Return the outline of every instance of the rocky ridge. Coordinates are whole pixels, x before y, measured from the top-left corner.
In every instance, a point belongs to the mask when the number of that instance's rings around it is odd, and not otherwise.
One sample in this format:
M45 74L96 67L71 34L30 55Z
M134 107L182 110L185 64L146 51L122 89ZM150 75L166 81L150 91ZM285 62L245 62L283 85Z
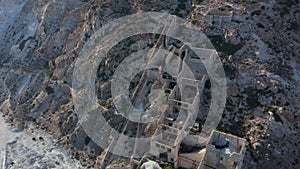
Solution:
M72 91L72 75L74 64L83 45L94 32L107 22L125 15L143 11L166 11L186 18L209 35L221 37L230 44L242 44L241 48L237 52L230 54L220 51L221 58L225 66L225 70L228 76L228 91L229 95L223 118L218 129L246 138L249 142L244 163L244 168L265 168L269 166L277 166L274 168L300 168L299 153L300 128L299 119L299 98L300 72L299 57L300 53L299 30L299 1L266 0L261 2L244 2L240 4L232 1L239 6L232 24L228 25L214 26L205 24L201 21L203 16L198 8L202 8L203 13L213 8L220 7L221 3L211 2L192 8L189 1L157 1L151 4L141 3L137 0L127 1L121 1L81 0L47 1L24 0L2 1L0 3L0 19L5 21L0 23L0 33L2 37L0 41L0 86L1 94L0 98L1 110L7 122L22 130L33 123L39 128L51 134L63 144L73 157L80 160L83 166L93 168L99 166L102 149L89 139L78 123L77 115L74 113L71 95ZM108 83L103 83L100 91L104 93L111 88ZM225 31L232 31L229 37L225 39ZM111 72L103 72L109 76ZM9 19L3 19L10 15ZM110 67L115 65L104 65Z

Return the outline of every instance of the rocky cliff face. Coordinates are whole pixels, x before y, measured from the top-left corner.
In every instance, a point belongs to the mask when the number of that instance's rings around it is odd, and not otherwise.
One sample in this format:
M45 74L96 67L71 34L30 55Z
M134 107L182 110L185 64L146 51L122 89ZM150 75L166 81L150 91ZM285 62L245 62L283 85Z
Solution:
M99 166L99 156L102 150L89 139L80 126L73 107L71 94L72 88L72 76L74 64L83 45L96 30L109 21L122 16L142 11L166 11L185 18L193 10L190 5L180 5L184 3L189 4L189 1L156 1L152 3L146 1L142 3L137 0L124 1L78 0L47 1L41 0L0 0L0 98L1 110L7 122L21 129L31 122L51 134L63 144L70 154L81 161L84 166L95 167ZM299 3L285 4L275 1L267 1L259 3L244 4L246 10L238 19L239 24L251 25L255 28L240 32L242 48L230 57L226 54L221 55L227 74L231 77L228 81L229 85L228 89L229 95L223 120L218 128L248 139L249 144L244 163L244 168L266 168L273 166L280 168L299 168L300 164L299 135L300 126L299 121L299 92L298 88L300 84L299 39ZM217 28L201 27L209 33L220 30ZM104 94L109 86L103 85L101 90ZM292 14L286 12L286 8L292 12ZM207 6L216 4L208 2ZM281 12L276 12L277 7ZM246 36L242 36L243 32Z
M62 143L69 152L76 158L81 160L83 166L98 166L97 157L101 152L101 148L91 141L79 125L77 117L73 110L71 91L73 66L83 45L93 33L106 23L116 18L143 10L148 10L162 11L163 9L173 11L176 9L176 4L168 5L174 1L157 1L157 4L146 3L145 5L141 5L136 1L118 1L84 0L47 1L41 0L2 0L0 3L0 34L1 38L0 43L0 73L1 83L0 88L1 92L0 101L3 115L8 123L12 123L16 127L22 129L32 122L39 128L44 130L51 134ZM189 11L178 10L184 15Z

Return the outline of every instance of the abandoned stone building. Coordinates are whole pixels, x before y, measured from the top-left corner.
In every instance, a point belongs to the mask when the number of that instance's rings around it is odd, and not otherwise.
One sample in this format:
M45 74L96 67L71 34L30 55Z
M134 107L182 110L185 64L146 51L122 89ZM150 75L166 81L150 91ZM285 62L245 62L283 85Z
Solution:
M241 168L242 163L245 150L245 140L228 134L217 131L213 131L206 137L198 135L190 135L189 132L196 124L199 128L199 132L201 132L201 123L195 123L197 118L202 117L199 108L202 102L202 97L205 83L208 79L205 67L202 61L208 58L215 57L217 51L208 49L199 49L202 55L199 57L189 54L188 49L183 45L180 49L172 48L173 52L165 56L156 56L164 58L165 68L158 65L163 71L156 73L156 77L161 85L158 86L167 94L167 107L159 118L156 129L151 139L149 152L147 152L147 156L151 156L160 161L168 162L173 164L175 168L193 168L197 169L224 168L232 168L237 169ZM135 166L140 166L147 161L146 157L139 160L132 160ZM148 77L152 77L155 73L152 71L148 71Z
M230 23L232 21L233 17L233 11L231 10L225 10L227 9L222 10L216 9L218 10L212 10L207 13L204 18L204 22L211 24L221 25L222 24Z
M211 135L208 142L206 146L206 152L200 164L200 168L217 168L219 169L223 168L236 169L240 169L242 165L244 154L246 149L245 148L245 140L235 136L217 131L214 131Z

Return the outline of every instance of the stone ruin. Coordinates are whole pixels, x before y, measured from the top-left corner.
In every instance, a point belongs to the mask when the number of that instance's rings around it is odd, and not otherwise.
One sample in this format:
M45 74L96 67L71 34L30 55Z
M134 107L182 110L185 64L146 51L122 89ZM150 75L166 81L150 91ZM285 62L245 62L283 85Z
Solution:
M200 117L199 106L202 102L202 97L205 83L208 79L205 67L202 62L203 59L211 58L216 56L216 50L198 48L202 54L199 58L189 53L187 47L183 45L180 49L173 47L169 47L173 49L173 53L163 57L166 67L162 69L161 65L157 65L159 69L164 71L157 71L160 77L156 77L161 85L159 85L167 95L167 107L161 112L156 125L156 129L151 139L150 145L150 149L142 159L138 160L133 157L131 160L133 166L137 168L147 161L147 156L152 156L158 161L168 162L174 164L174 168L193 168L197 169L224 168L237 169L241 168L243 159L245 152L245 140L241 138L214 130L206 138L201 135L188 135L189 131L195 124L196 119ZM198 122L199 132L201 132L202 126L201 122ZM154 75L153 71L148 71L148 77ZM162 57L153 55L153 57Z
M122 140L122 137L110 137L109 134L104 136L100 132L101 140L107 140L108 147L102 153L99 159L102 168L113 167L111 163L121 158L112 152L121 151L125 151L126 159L130 159L130 168L140 168L150 157L160 164L171 163L176 168L217 168L220 166L240 168L243 158L245 150L245 140L237 137L215 131L210 127L202 124L205 118L205 112L202 112L203 99L205 88L205 84L210 80L214 83L219 83L219 79L215 78L209 79L207 69L205 63L213 67L217 57L217 52L213 49L208 49L209 45L200 40L201 36L195 36L193 40L201 44L201 47L193 47L192 51L187 44L184 44L178 40L164 36L160 36L155 45L148 53L142 53L143 49L131 55L128 60L121 61L125 66L119 66L115 73L120 75L116 79L123 82L130 83L134 80L134 85L130 87L131 93L128 93L131 104L128 102L123 102L128 86L116 85L112 81L112 87L118 95L113 95L114 105L121 108L117 111L124 112L128 118L123 121L116 120L117 129L124 135L135 139ZM137 79L125 78L124 72L131 75L135 74L135 70L132 59L135 64L141 64L143 68L148 67L144 70L138 70L139 74ZM222 142L228 142L228 147L224 147L224 151L219 149L219 142L215 143L216 132L219 133L219 138L225 138ZM198 134L190 134L191 129L198 128ZM218 118L221 116L214 111L212 117ZM197 55L193 52L197 50ZM135 111L132 107L136 107ZM214 143L218 148L214 147Z
M211 24L215 24L219 25L229 23L232 21L233 17L233 11L231 10L226 9L228 8L218 8L220 9L215 9L208 12L206 14L204 18L204 22ZM224 10L219 10L222 9Z
M199 166L199 168L203 169L210 168L216 168L220 169L224 168L233 169L241 169L242 163L243 165L243 160L246 149L245 148L245 139L244 139L228 134L217 131L212 132L212 133L206 146L206 152Z

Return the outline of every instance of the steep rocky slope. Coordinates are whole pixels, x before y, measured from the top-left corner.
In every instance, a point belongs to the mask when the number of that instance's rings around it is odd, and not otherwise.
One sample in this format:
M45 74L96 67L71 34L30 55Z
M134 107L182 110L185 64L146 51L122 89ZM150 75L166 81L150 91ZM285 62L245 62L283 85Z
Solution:
M299 120L300 116L299 103L299 68L300 45L299 36L300 32L299 25L299 1L265 1L257 3L242 3L241 8L244 8L234 19L232 24L223 26L214 30L209 30L208 32L222 31L223 28L236 31L234 35L239 37L243 46L240 50L231 56L223 55L224 63L228 64L230 69L225 68L228 74L233 74L232 78L228 79L228 94L227 105L219 129L238 135L247 139L249 143L244 162L244 168L270 168L270 166L277 168L299 168L300 139L299 128ZM244 25L249 25L251 28L247 30ZM243 37L245 30L248 33Z
M44 130L51 134L62 143L72 156L80 160L85 167L98 167L100 161L99 156L102 151L84 132L78 123L78 120L73 108L71 93L72 89L72 76L74 64L78 55L84 44L94 32L107 22L125 15L143 11L166 11L191 20L192 16L188 14L197 10L190 5L179 5L184 3L189 4L189 1L158 0L153 3L135 0L126 1L78 0L47 1L41 0L1 0L0 5L0 39L0 95L1 110L7 122L21 129L32 122L39 128ZM228 90L229 95L225 112L218 129L246 138L249 143L244 164L244 168L267 168L271 166L278 168L299 168L300 164L299 158L300 154L299 142L300 138L299 107L300 64L299 59L300 53L299 2L291 0L286 3L282 1L267 1L257 3L243 2L242 6L245 10L236 16L233 24L222 27L213 27L202 24L198 17L191 21L200 27L208 34L214 34L214 32L221 32L225 29L234 30L234 26L242 27L237 35L243 47L231 56L225 53L220 54L228 75ZM102 94L109 88L109 84L101 88ZM215 1L205 4L210 7L217 5ZM251 28L247 29L249 24Z
M39 128L44 130L53 135L60 143L64 144L66 149L77 159L81 160L83 166L87 167L97 165L97 157L101 152L101 148L91 141L79 125L77 117L73 110L71 94L72 77L73 67L79 52L84 44L93 33L106 23L116 18L142 10L152 10L161 11L164 9L172 11L176 10L176 3L168 6L167 4L174 1L157 1L157 4L140 5L135 1L110 1L92 0L88 1L80 0L52 1L20 0L10 1L6 0L1 2L1 22L0 59L1 94L0 99L3 115L8 123L12 123L16 127L22 129L32 122ZM184 15L189 11L178 10Z

